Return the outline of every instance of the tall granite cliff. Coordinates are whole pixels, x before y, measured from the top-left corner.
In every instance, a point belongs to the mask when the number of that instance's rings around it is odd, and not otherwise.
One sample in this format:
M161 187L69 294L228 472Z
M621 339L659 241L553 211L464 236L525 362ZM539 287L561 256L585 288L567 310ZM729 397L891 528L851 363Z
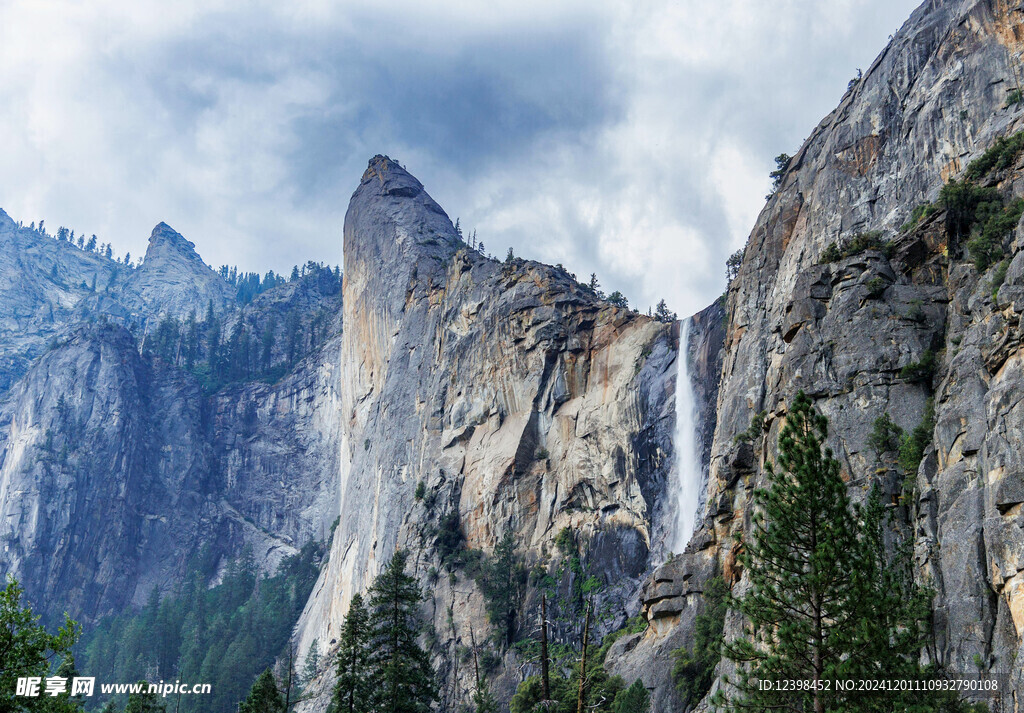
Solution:
M629 675L653 664L654 711L676 710L680 707L664 662L671 648L689 644L704 585L719 572L737 592L748 586L736 559L737 539L749 534L751 491L760 484L765 461L773 458L788 402L803 388L830 422L830 441L855 499L877 483L885 490L900 528L914 539L918 580L936 590L936 648L927 655L949 671L1011 671L1013 706L1019 706L1024 684L1021 672L1024 599L1021 519L1022 357L1019 329L1024 232L1019 226L1004 242L1007 261L978 271L962 240L951 239L939 191L948 180L961 178L973 160L1024 126L1024 105L1018 100L1024 16L1014 4L995 0L951 0L924 3L802 146L750 234L739 273L727 293L729 319L703 521L685 554L657 570L645 587L645 610L655 627L619 642L609 655L615 670ZM918 471L906 483L891 454L876 454L867 442L874 422L885 413L908 433L923 423L931 442ZM970 176L1010 200L1022 194L1024 170L1020 155L1011 151L1000 166L973 165ZM736 635L740 622L728 618L727 635ZM749 431L763 416L764 430ZM934 425L926 416L934 403Z
M562 270L517 258L499 264L461 241L449 219L412 176L393 160L378 155L371 161L351 201L345 224L344 329L342 340L341 518L327 567L300 623L300 652L314 640L335 641L350 597L366 587L397 547L412 551L417 573L429 586L431 623L438 636L432 648L442 675L442 708L450 709L469 698L471 670L458 671L457 649L470 642L470 630L488 631L483 599L474 581L457 569L451 577L428 577L442 566L434 534L441 519L454 514L468 547L488 553L507 531L530 566L545 566L556 556L553 538L566 527L584 543L584 563L610 587L606 595L622 621L655 552L661 553L664 523L660 510L670 470L677 330L671 325L607 304ZM512 657L495 684L506 701L518 679ZM527 597L527 612L538 603Z

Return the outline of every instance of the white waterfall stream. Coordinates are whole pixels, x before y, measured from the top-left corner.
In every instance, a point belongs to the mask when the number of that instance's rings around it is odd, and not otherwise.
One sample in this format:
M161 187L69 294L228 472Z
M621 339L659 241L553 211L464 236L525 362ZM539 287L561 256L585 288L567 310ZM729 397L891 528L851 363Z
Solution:
M699 417L689 369L689 336L691 320L687 318L681 322L675 402L676 412L676 429L674 439L675 461L674 465L675 521L669 543L669 550L675 553L681 553L691 537L698 509L702 476L701 458L697 430Z

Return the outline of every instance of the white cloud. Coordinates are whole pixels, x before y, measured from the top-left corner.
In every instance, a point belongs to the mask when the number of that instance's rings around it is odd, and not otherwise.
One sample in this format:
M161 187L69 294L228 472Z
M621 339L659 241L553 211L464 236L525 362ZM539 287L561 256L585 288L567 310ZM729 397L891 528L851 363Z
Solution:
M861 0L705 3L694 0L625 2L396 2L378 6L311 0L293 3L179 2L48 2L17 0L0 8L0 129L6 141L0 156L0 205L17 219L68 225L141 255L151 226L164 219L195 242L209 263L236 263L243 269L282 270L308 258L338 263L343 212L368 157L390 152L419 177L439 202L501 256L510 244L519 255L562 263L583 277L596 270L606 290L620 289L643 308L664 296L681 314L696 311L722 291L724 257L741 245L761 207L775 153L791 152L838 100L856 67L866 67L913 8L910 1Z

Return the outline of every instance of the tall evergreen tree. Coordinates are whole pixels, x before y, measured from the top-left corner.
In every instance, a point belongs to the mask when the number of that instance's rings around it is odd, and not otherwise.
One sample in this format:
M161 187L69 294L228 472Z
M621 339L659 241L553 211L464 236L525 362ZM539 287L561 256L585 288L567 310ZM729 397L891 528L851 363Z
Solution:
M124 713L166 713L166 708L157 694L148 691L148 685L146 681L142 680L138 682L143 688L143 693L130 693Z
M285 703L278 689L276 679L269 668L262 672L253 684L246 698L239 706L238 713L285 713Z
M357 593L353 596L343 626L337 658L337 680L334 690L334 703L338 713L368 713L370 696L369 643L369 615L361 595Z
M650 709L650 696L641 679L636 679L632 685L618 693L615 698L612 708L612 713L647 713Z
M874 486L864 507L855 509L860 527L857 569L851 574L857 592L855 616L856 625L853 631L854 650L844 663L844 676L850 679L869 680L873 679L912 680L926 676L919 662L920 651L930 642L932 591L917 586L913 579L911 540L897 538L891 554L887 554L884 532L885 509L879 489ZM868 691L858 694L857 705L863 711L904 710L911 706L921 711L958 709L956 697L912 691Z
M914 590L905 568L887 565L881 538L880 506L876 495L864 511L852 506L837 461L825 445L828 419L816 412L809 397L801 391L791 406L779 439L778 468L766 463L767 488L756 490L752 533L740 558L751 587L731 604L749 621L748 635L725 643L725 654L739 664L736 679L728 682L729 699L720 694L717 701L735 709L814 711L839 710L893 710L894 698L872 700L860 693L844 693L824 682L898 674L919 675L915 655L923 643L922 607L927 608L927 598ZM762 690L759 681L813 680L810 690ZM911 601L903 606L894 600L906 595ZM898 583L897 593L883 590ZM891 607L880 615L879 607Z
M726 644L727 655L741 664L737 684L740 694L733 702L744 708L784 706L820 713L832 706L834 693L821 690L826 680L838 678L841 659L851 650L850 631L853 621L854 589L850 580L857 543L854 518L838 464L829 449L822 450L827 433L827 420L813 410L811 400L802 391L793 402L779 440L778 470L767 462L765 469L768 487L755 492L756 511L753 517L753 533L741 558L752 587L734 604L750 623L750 638L740 638ZM758 681L811 680L819 690L786 692L760 690Z
M40 698L17 697L17 678L49 676L51 657L63 657L66 662L70 657L70 650L77 640L80 630L76 623L66 617L64 626L54 634L48 633L28 606L22 603L23 589L13 577L8 577L6 586L0 592L0 711L42 710L50 697Z
M271 314L267 322L261 337L262 342L261 349L260 365L264 370L271 366L273 359L273 349L275 341L277 326L277 319L275 314Z
M371 589L370 607L371 631L370 639L371 695L370 699L373 710L379 713L426 713L437 698L437 689L429 656L418 644L417 639L419 625L418 608L422 595L416 580L405 573L407 552L397 551L385 569L376 579Z
M517 613L522 599L522 590L527 578L527 573L516 551L514 533L509 528L495 547L492 557L485 567L479 582L486 599L486 604L489 618L495 629L495 634L500 644L507 647L512 643L515 637Z

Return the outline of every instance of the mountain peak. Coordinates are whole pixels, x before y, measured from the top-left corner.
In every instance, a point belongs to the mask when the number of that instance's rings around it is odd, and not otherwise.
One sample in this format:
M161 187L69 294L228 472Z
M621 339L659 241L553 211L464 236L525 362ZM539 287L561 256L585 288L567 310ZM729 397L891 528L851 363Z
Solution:
M166 250L170 250L202 261L195 249L195 244L185 238L166 223L162 221L153 228L150 236L146 254L146 263L153 257Z
M423 185L397 162L384 155L379 154L371 158L361 180L361 186L366 185L377 188L381 196L414 197L424 192Z
M345 219L344 236L344 262L347 274L353 277L352 286L358 284L376 294L398 314L411 278L415 275L420 283L427 284L442 279L443 265L455 254L462 244L449 217L424 189L423 185L397 162L382 154L371 159L358 187L352 196Z
M195 244L184 237L164 222L160 222L153 229L142 266L133 272L127 289L149 305L158 306L161 312L182 318L191 312L201 314L211 301L217 311L224 310L233 298L229 285L203 261L195 249Z

